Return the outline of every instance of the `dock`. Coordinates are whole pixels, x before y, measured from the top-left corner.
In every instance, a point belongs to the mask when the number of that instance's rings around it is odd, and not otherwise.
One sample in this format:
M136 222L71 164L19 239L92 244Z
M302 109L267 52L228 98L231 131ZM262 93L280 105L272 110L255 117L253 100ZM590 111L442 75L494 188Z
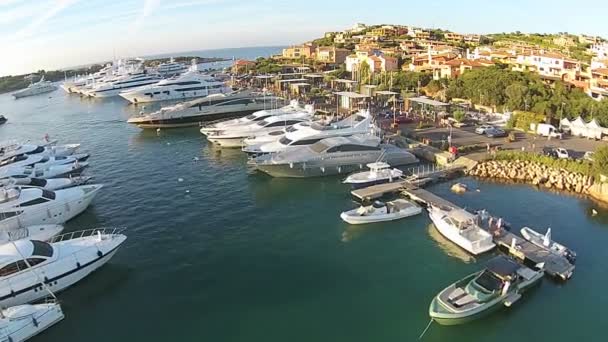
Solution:
M494 240L500 250L520 260L525 264L533 267L539 264L544 264L544 270L547 275L564 280L568 280L573 274L575 266L570 263L565 257L557 255L526 240L510 232L505 231L500 235L495 237Z

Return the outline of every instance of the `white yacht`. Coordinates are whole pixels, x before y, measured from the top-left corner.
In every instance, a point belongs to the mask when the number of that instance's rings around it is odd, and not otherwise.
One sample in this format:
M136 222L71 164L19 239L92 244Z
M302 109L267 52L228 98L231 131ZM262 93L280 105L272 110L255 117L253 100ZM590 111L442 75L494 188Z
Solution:
M25 239L44 241L48 241L62 232L64 228L62 225L49 224L47 225L39 225L23 227L3 224L0 228L0 245L14 241Z
M9 307L0 311L0 341L15 342L23 342L41 333L55 324L64 319L64 315L59 303L52 301L44 303L31 305L27 304Z
M360 112L332 124L324 125L317 123L299 123L287 129L284 136L275 141L258 145L249 145L242 150L250 154L255 154L274 153L288 150L294 148L311 145L323 139L334 137L345 137L357 134L374 133L374 126L371 122L371 116L369 111L360 111Z
M95 229L88 231L73 232L55 237L49 243L36 240L20 240L0 246L0 306L7 307L28 303L42 299L48 295L44 288L44 284L55 293L65 289L79 281L109 261L127 238L116 229Z
M36 187L51 191L63 189L85 184L93 178L89 176L78 176L66 178L59 178L49 179L29 177L21 175L9 178L0 179L0 187L10 187L19 186L23 188L28 187Z
M57 89L57 87L49 81L44 81L44 75L38 82L30 84L27 88L17 91L12 94L16 99L24 97L37 95L39 94L51 92Z
M396 200L383 203L385 202L376 201L370 205L364 206L340 213L341 219L350 224L354 225L390 221L396 220L416 215L422 213L422 208L415 204L404 199L396 199Z
M348 173L363 169L365 165L376 161L381 158L391 165L397 166L419 162L417 158L406 150L390 145L381 144L380 138L366 134L360 134L347 137L339 137L327 138L307 146L303 146L276 153L259 155L248 162L256 168L274 177L294 177L298 178L331 175Z
M100 70L94 73L82 76L75 77L74 79L70 81L67 80L59 86L65 91L69 93L79 93L81 88L89 84L96 83L114 72L114 68L112 64L109 63Z
M8 142L10 143L0 144L0 161L14 156L23 155L38 155L60 157L65 157L73 155L77 151L81 144L73 144L61 145L49 144L43 145L14 143Z
M151 85L121 92L120 96L133 103L141 103L172 100L181 100L207 96L217 94L224 94L232 92L233 90L222 81L212 76L208 75L202 74L196 70L191 70L179 76L163 80Z
M175 62L174 58L170 58L169 62L162 63L156 67L156 71L160 76L164 78L178 75L188 70L188 66L182 63ZM195 63L195 61L192 62Z
M283 99L272 96L263 96L262 94L245 91L242 92L238 91L233 93L211 95L198 99L185 102L172 106L164 107L157 111L150 113L140 113L140 115L129 118L128 123L134 124L141 128L168 128L198 126L201 122L205 122L231 118L242 117L270 106L270 104L279 101Z
M476 216L462 209L442 208L432 206L428 206L429 216L437 229L442 235L470 253L476 255L489 251L495 247L493 240L492 235L478 225Z
M201 126L200 132L205 135L210 132L221 131L237 126L243 126L255 123L275 115L280 115L297 113L305 111L314 114L314 107L311 105L301 106L297 100L291 100L289 104L280 108L270 109L264 109L253 113L245 117L220 121Z
M74 175L80 175L84 169L88 167L88 163L84 162L74 162L76 163L41 167L26 166L20 167L14 167L3 170L0 170L0 179L29 177L49 179L54 178L68 177Z
M62 224L83 212L89 205L102 186L97 184L83 185L55 191L51 191L38 188L0 188L0 224L4 221L13 219L18 216L18 219L23 226L39 225L46 224Z
M349 184L355 189L362 188L378 184L388 183L398 179L403 175L402 171L395 168L391 169L390 165L384 162L376 162L365 165L370 169L369 170L356 173L348 176L342 183Z
M41 155L17 155L0 161L0 173L5 170L17 168L21 168L30 166L40 168L48 167L58 165L72 164L76 162L85 161L90 156L87 154L78 154L66 157L52 157Z
M144 71L139 73L131 74L122 77L113 82L104 83L94 87L85 93L85 95L93 97L102 98L116 96L122 92L148 85L155 84L161 81L162 78L158 75L145 73Z
M298 123L307 122L312 119L312 115L307 112L297 112L297 113L272 116L260 121L257 121L256 123L243 126L234 126L222 131L217 131L206 133L207 140L222 147L242 147L244 139L248 137L280 130Z

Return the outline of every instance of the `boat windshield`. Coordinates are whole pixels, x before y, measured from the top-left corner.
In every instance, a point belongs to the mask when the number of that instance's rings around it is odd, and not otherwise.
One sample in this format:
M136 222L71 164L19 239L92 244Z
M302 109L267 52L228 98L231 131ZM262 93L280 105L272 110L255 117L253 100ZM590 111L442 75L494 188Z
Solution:
M287 128L286 131L287 132L293 132L297 130L297 127L293 126L291 126Z
M261 127L265 127L269 122L265 120L261 120L263 121L260 121L256 124Z
M323 141L320 141L311 145L310 146L310 147L314 152L319 153L320 153L326 150L329 146L324 143Z
M284 136L280 140L279 138L279 142L283 145L287 145L286 146L291 144L292 142L293 141L288 138Z
M491 293L497 291L501 289L503 284L502 280L495 275L491 272L487 270L484 270L483 273L474 280L473 283L477 289L483 291L487 293Z
M274 131L269 133L270 136L275 136L284 134L283 130L278 130L280 131Z

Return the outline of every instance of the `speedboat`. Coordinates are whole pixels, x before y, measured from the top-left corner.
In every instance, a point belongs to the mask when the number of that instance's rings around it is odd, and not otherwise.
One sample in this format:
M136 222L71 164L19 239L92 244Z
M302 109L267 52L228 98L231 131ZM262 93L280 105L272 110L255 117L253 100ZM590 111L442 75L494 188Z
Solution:
M0 230L0 245L14 241L25 239L44 241L48 241L62 232L64 227L61 225L48 224L50 225L38 225L19 228L13 228L4 226Z
M102 186L97 184L83 185L55 191L50 191L38 188L0 188L0 224L5 220L13 218L19 215L19 220L23 226L47 224L62 224L83 212L89 205Z
M15 167L4 170L0 170L0 179L11 178L20 178L27 177L42 178L46 179L66 177L73 175L80 175L84 169L88 167L89 164L85 162L82 163L78 162L74 162L76 163L41 167L23 166L25 167Z
M243 150L248 153L253 155L257 154L274 153L288 150L294 148L311 145L323 139L334 137L347 137L356 134L374 133L374 127L371 123L371 116L369 111L361 111L340 121L328 125L324 125L317 123L303 123L297 124L286 130L285 135L275 141L260 145L253 145L245 147Z
M33 240L20 240L0 246L0 305L6 307L28 303L39 300L48 295L44 290L45 285L55 293L65 289L81 280L110 260L127 238L117 229L94 229L87 231L71 232L54 238L48 242Z
M341 213L340 217L346 222L350 224L362 224L378 222L390 221L404 218L416 215L422 213L422 208L404 199L398 199L396 200L384 203L385 202L376 201L372 204L368 206L361 206L358 208L347 211Z
M462 209L442 208L435 206L429 206L428 209L430 218L439 232L445 237L470 253L476 255L489 251L495 247L492 236L490 233L483 229L476 223L478 217Z
M0 145L0 161L12 157L22 155L36 155L60 157L65 157L73 155L77 151L81 144L76 144L56 145L51 143L43 145L12 143L9 143Z
M249 164L257 169L274 177L308 177L332 175L350 173L356 170L362 170L366 164L374 162L381 158L390 164L396 166L414 163L418 161L414 155L407 151L391 145L382 144L379 137L363 134L346 137L327 138L308 146L300 146L282 152L259 155L249 160Z
M216 122L210 123L201 127L200 132L205 135L211 132L218 131L222 131L237 126L244 126L256 123L272 116L297 113L306 111L314 115L314 107L310 105L303 106L302 108L297 100L291 100L289 105L280 108L272 109L264 109L253 113L245 117L219 121L221 122Z
M563 245L556 242L551 239L551 228L548 228L546 234L539 233L528 227L524 227L521 229L521 233L524 238L535 245L540 247L553 253L566 258L571 264L575 264L576 258L576 253Z
M228 128L224 131L216 131L207 133L206 136L207 140L222 147L242 147L244 139L248 137L271 132L285 128L301 122L308 122L313 116L307 112L295 112L297 113L272 116L255 123L243 126L233 126Z
M41 333L45 330L64 319L64 315L59 303L52 301L49 302L31 305L27 304L9 307L0 311L0 340L10 342L23 342Z
M197 126L202 122L215 121L220 119L224 119L242 117L265 108L271 103L283 100L273 96L263 96L262 94L245 91L231 92L233 93L211 95L198 99L185 102L172 106L164 107L157 111L150 113L140 113L140 115L129 118L127 122L135 125L141 128L171 128Z
M58 165L72 164L78 162L85 161L90 156L87 154L77 154L66 157L52 157L41 155L18 155L0 161L0 171L8 169L24 167L28 167L28 166L41 168Z
M44 81L44 75L38 82L30 84L27 88L17 91L12 94L16 99L24 97L31 96L51 92L57 89L57 86L48 81Z
M144 71L124 76L113 82L107 82L94 87L85 93L85 95L93 97L102 98L116 96L126 90L158 83L162 79L159 75L149 74Z
M532 286L540 282L543 276L543 269L534 270L518 263L506 256L497 256L489 261L483 270L472 274L451 285L440 292L432 301L429 308L429 314L431 319L443 325L453 325L462 324L477 319L503 307L510 307L521 298L523 293Z
M66 178L57 178L51 179L37 178L22 176L18 176L6 179L0 179L0 187L6 187L19 186L23 188L30 187L36 187L48 190L58 190L72 187L85 184L93 178L89 176L78 176Z
M355 189L364 188L372 185L388 183L398 179L404 174L400 169L391 169L389 164L382 162L375 162L365 165L370 169L367 171L359 172L348 176L342 183L349 184Z
M121 92L119 95L134 104L160 101L177 100L184 100L218 94L226 94L232 92L232 88L228 86L222 81L212 76L208 75L202 74L196 69L192 69L183 74L142 87Z

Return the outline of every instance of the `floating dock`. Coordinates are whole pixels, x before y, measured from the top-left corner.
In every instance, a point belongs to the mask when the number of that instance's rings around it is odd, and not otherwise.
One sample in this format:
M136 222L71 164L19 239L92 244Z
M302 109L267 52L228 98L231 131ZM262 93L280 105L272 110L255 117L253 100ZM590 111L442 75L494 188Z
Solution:
M575 266L570 263L566 258L553 253L546 249L540 247L508 231L504 231L501 235L495 237L494 240L500 250L520 260L525 264L533 267L539 264L543 263L545 273L550 276L564 280L570 279L573 274Z

